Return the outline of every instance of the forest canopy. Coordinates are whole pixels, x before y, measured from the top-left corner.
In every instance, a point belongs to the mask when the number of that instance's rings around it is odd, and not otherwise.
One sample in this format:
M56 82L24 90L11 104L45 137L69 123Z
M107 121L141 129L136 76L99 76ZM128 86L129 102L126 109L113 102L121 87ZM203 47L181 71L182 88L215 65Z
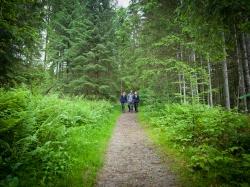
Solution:
M35 91L47 93L56 91L68 95L83 95L89 98L104 98L115 100L121 91L128 89L140 90L141 94L147 97L155 97L165 101L187 103L198 102L211 105L221 105L227 108L237 108L243 111L247 111L249 107L250 80L249 69L250 44L249 1L245 0L231 1L194 1L184 0L180 1L164 0L131 0L128 8L116 7L117 1L103 0L93 1L89 0L31 1L1 1L1 18L0 22L1 30L1 75L0 80L1 86L7 88L25 84Z

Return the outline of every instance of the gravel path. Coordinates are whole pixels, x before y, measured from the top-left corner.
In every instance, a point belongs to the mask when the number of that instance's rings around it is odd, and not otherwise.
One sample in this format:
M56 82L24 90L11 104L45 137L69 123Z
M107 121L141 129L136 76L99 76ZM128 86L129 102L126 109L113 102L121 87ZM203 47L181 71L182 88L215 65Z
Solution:
M106 158L104 166L98 176L97 186L106 187L137 187L141 186L154 187L168 187L177 186L174 175L169 171L166 165L162 162L160 158L156 153L151 143L145 134L142 128L138 124L136 120L136 115L133 113L125 113L121 115L118 121L112 138L108 149L106 154Z

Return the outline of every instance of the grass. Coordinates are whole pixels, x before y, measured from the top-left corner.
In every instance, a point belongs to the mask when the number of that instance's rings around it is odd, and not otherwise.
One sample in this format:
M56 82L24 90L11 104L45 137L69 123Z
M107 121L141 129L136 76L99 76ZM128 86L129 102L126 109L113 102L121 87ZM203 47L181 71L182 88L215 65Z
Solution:
M60 98L56 95L43 96L38 94L34 95L28 89L15 89L7 91L0 89L0 186L9 186L13 187L18 186L70 186L74 187L87 186L94 186L97 173L103 164L104 154L116 120L120 113L118 107L114 107L110 102L104 101L91 101L81 97L68 97Z
M155 128L148 123L144 116L143 112L139 112L141 113L138 113L138 118L141 126L142 126L146 133L153 142L156 147L158 151L158 153L163 157L161 157L169 167L170 169L175 175L177 179L177 183L183 184L180 186L193 186L193 183L189 180L188 179L188 174L184 168L188 167L187 166L186 158L182 155L180 153L177 149L175 149L171 146L169 141L166 138L165 134L161 132L160 128Z
M101 169L104 163L104 159L105 153L108 143L113 131L113 128L117 119L120 114L119 110L115 110L111 115L110 120L106 120L102 122L102 128L88 129L84 129L86 133L82 133L81 129L75 129L70 132L71 140L71 145L75 145L70 148L70 153L75 155L72 157L78 157L77 163L73 169L68 175L65 181L66 186L74 187L87 186L85 187L94 186L98 171ZM82 144L82 139L89 141Z

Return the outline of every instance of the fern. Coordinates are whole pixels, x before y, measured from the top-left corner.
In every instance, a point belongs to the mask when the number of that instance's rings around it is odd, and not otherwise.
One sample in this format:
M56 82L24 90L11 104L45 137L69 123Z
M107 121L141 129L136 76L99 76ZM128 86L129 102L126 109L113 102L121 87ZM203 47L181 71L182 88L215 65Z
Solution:
M77 176L82 175L82 169L90 170L86 167L93 164L93 175L97 165L101 166L100 161L102 154L99 152L102 148L93 149L93 145L101 146L106 138L106 134L112 126L110 119L113 109L110 103L103 101L89 101L81 97L59 99L57 95L53 95L45 97L38 95L32 95L28 90L22 89L8 91L0 90L0 152L0 167L1 171L0 180L0 186L8 186L12 185L17 186L63 186L69 182L75 176L67 177L73 172L78 172ZM88 157L93 154L100 155L99 157ZM86 183L93 183L93 177ZM82 182L81 177L77 181ZM81 171L77 170L80 165Z

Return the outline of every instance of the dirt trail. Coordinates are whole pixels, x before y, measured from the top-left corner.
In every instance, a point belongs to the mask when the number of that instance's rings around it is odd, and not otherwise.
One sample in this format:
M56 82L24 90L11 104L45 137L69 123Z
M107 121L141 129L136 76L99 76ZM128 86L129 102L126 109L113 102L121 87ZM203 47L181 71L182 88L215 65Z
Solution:
M118 121L112 138L108 149L106 154L106 158L105 163L103 168L99 174L97 182L97 186L108 187L137 187L141 186L156 187L169 187L176 186L175 176L171 173L165 164L164 164L156 153L151 143L144 132L142 128L137 123L135 114L131 113L125 113L121 115Z

